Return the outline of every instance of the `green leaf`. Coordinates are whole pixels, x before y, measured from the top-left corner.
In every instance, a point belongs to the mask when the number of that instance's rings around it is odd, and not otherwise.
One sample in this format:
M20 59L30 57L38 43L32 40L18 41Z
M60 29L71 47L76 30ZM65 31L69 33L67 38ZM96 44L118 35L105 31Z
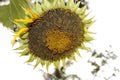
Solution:
M29 58L27 62L26 60L26 63L33 62L35 59L36 58L32 55L31 54Z
M94 66L98 67L99 65L95 62L91 62L91 65Z
M62 58L62 62L63 68L65 66L66 62L66 58L64 58L63 60Z
M94 38L87 34L84 35L85 39L86 42L90 42L90 41L94 40Z
M12 29L14 28L14 25L13 20L17 18L17 19L22 18L26 17L25 16L25 13L23 9L23 6L25 8L29 8L30 4L29 6L30 2L30 0L10 0L10 4L6 5L0 6L0 22L2 22L4 26L9 28Z
M101 64L103 67L106 63L107 65L107 60L105 60L103 59L101 63Z
M40 63L40 59L38 58L34 67L34 70Z
M46 67L47 71L48 71L50 64L50 62L46 61Z
M100 70L100 66L96 67L93 71L90 72L93 74L99 73L97 72Z
M54 62L55 67L57 67L60 71L60 60L58 60Z
M92 56L96 56L97 54L96 50L95 49L92 53Z
M53 0L48 0L49 2L53 2Z
M29 52L28 48L27 48L23 50L21 50L18 52L17 53L21 55L19 56L26 56L30 53Z
M101 53L97 55L96 58L99 58L106 57L102 54L104 53Z
M27 45L21 45L21 46L13 50L23 50L27 47L29 46Z

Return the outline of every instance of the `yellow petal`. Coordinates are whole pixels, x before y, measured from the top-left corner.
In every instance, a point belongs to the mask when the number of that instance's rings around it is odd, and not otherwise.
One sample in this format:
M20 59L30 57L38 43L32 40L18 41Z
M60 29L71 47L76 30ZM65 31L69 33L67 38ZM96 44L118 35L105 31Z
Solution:
M40 17L35 13L29 9L26 9L26 11L32 15L34 19L36 19Z
M28 31L30 29L27 27L23 27L25 28L20 29L16 34L14 37L14 39L12 41L12 46L14 46L14 44L17 38L24 32Z
M33 22L33 19L16 19L13 21L18 22L25 22L29 23Z

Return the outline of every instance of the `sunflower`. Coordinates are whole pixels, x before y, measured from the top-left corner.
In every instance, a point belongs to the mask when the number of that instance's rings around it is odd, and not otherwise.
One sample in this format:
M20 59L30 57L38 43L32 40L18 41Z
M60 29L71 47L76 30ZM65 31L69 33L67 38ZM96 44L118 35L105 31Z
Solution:
M43 1L40 5L37 1L35 4L34 3L30 9L24 9L26 14L25 19L16 19L15 18L14 23L17 24L19 31L17 32L16 33L13 40L12 41L12 45L14 45L16 41L16 40L19 36L21 40L20 41L21 45L15 50L18 50L22 57L23 56L30 56L28 61L26 62L32 62L36 59L36 63L34 67L37 67L40 63L43 67L43 65L46 65L47 70L49 66L52 62L57 68L60 68L60 62L64 66L67 59L74 60L75 60L75 55L76 53L79 57L80 55L78 49L82 49L87 50L87 48L84 44L84 43L89 42L94 39L88 34L93 33L89 31L88 30L89 26L92 26L90 25L94 23L93 18L87 19L86 17L90 14L86 12L87 5L83 6L85 7L79 8L79 6L80 2L74 3L74 0L67 0L69 1L65 4L64 0L52 0L54 1L43 0Z

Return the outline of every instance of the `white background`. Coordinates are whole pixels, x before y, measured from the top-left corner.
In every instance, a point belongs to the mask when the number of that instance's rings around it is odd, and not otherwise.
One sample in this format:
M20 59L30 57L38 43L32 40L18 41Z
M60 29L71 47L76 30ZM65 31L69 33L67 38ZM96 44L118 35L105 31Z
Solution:
M120 40L120 35L119 37L120 31L120 0L89 0L89 5L90 9L92 12L91 14L95 16L95 20L96 20L95 24L90 28L90 30L96 32L96 34L92 36L94 36L96 40L95 40L89 44L93 49L97 49L98 51L102 51L106 49L110 45L112 45L112 49L116 54L118 57L116 61L110 63L109 67L104 68L107 70L107 71L105 75L107 76L111 70L110 67L114 65L120 67L120 61L119 63L120 53L120 46L119 48ZM31 66L23 63L27 60L28 57L19 57L19 55L13 52L15 51L11 50L13 49L11 45L11 41L13 37L12 31L2 26L2 24L0 24L0 80L42 80L42 73L37 69L33 70L33 66ZM71 73L69 72L77 74L76 73L84 80L93 80L93 78L91 74L90 73L90 67L87 63L86 65L86 60L90 57L88 53L84 53L84 50L82 54L81 52L82 58L78 60L78 63L76 63L66 72ZM118 76L110 80L120 80L120 76L118 73L119 77ZM94 79L96 80L101 80L100 76L99 78ZM39 70L41 68L40 66ZM50 69L49 71L51 71Z

